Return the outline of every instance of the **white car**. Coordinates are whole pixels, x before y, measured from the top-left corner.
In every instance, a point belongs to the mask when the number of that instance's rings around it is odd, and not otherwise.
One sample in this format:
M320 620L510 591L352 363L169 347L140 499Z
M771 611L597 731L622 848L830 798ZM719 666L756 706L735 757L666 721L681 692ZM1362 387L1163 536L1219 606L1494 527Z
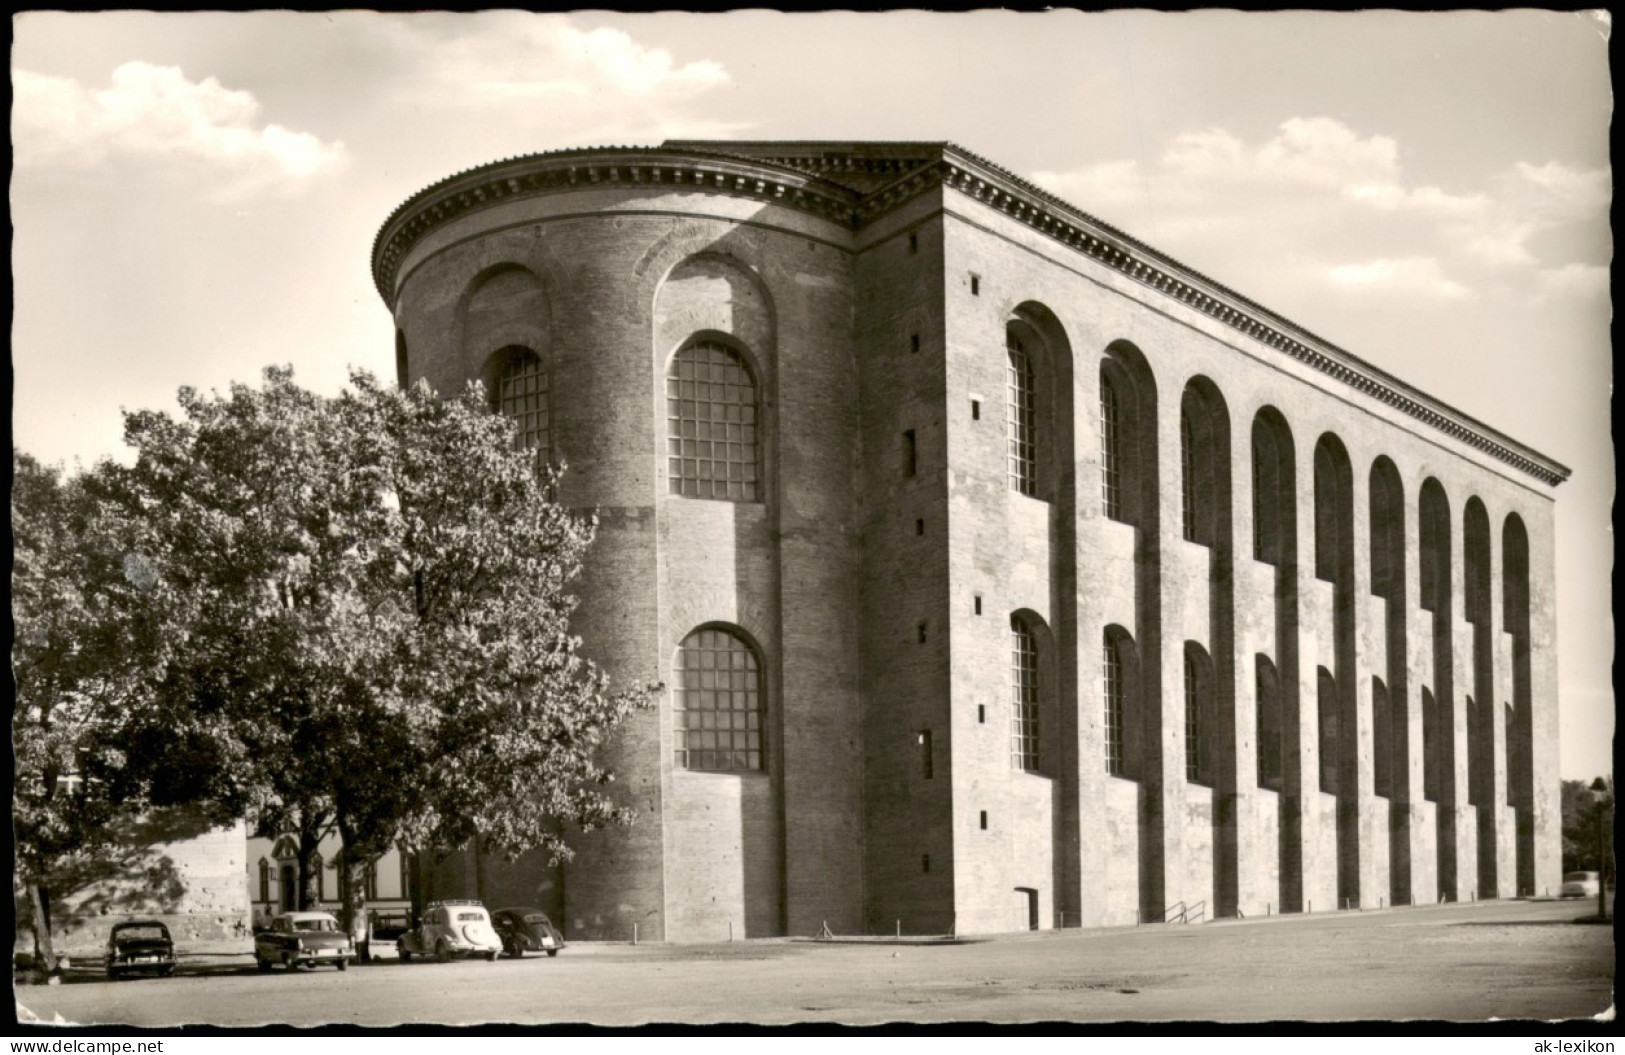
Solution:
M481 902L472 900L445 900L430 903L423 915L418 927L403 934L397 941L398 954L402 962L408 962L414 956L434 956L439 962L446 962L455 957L480 956L493 962L502 951L503 942L493 926L490 915Z
M1578 871L1565 874L1560 892L1560 897L1596 897L1599 892L1599 873L1595 871Z

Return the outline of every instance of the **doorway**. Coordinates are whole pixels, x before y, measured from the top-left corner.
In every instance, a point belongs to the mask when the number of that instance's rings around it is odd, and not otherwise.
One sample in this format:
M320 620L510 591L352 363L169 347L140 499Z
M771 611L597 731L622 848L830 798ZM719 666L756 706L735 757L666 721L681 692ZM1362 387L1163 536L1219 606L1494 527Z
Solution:
M1019 918L1025 921L1025 929L1035 931L1039 929L1039 905L1037 889L1032 888L1019 887L1015 889L1018 896L1018 910L1020 914Z

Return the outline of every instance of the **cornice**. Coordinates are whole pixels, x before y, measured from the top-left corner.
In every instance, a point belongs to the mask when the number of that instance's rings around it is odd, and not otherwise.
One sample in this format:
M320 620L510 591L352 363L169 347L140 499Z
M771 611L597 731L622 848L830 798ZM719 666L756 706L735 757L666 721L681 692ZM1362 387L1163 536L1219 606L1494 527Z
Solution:
M594 185L671 186L755 199L800 210L854 230L919 195L939 186L983 203L1132 280L1136 281L1553 487L1572 475L1568 468L1067 203L984 158L952 143L754 143L733 154L722 141L707 149L685 140L654 148L619 147L577 149L505 159L448 177L410 197L388 217L373 244L372 263L375 286L392 309L397 268L407 252L432 230L459 217L506 200ZM896 174L893 180L864 195L836 181L855 172L870 178ZM748 147L773 147L776 158L747 153Z
M983 202L1119 272L1430 426L1555 488L1572 474L1567 467L1377 367L970 152L952 145L939 166L942 185ZM916 173L868 196L894 205L918 192L908 189L926 174Z
M860 194L829 180L774 162L703 151L615 147L568 150L505 159L452 175L414 194L393 211L375 238L371 256L374 286L393 310L398 266L409 250L434 229L470 213L508 200L593 186L668 186L745 197L786 205L850 228Z

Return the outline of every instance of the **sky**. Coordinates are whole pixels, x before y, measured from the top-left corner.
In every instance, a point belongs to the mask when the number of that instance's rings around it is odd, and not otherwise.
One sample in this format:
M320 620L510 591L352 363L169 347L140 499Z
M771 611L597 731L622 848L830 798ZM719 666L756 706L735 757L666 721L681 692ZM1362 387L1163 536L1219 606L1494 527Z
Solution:
M266 364L291 364L303 385L336 392L353 366L393 376L393 326L369 278L372 238L395 205L441 177L499 158L576 146L655 144L666 138L953 140L1573 469L1556 493L1561 775L1580 780L1611 771L1613 732L1611 344L1608 16L1602 12L1112 13L808 14L751 11L716 14L30 12L12 19L13 445L51 463L125 459L120 409L175 408L176 389L256 381Z

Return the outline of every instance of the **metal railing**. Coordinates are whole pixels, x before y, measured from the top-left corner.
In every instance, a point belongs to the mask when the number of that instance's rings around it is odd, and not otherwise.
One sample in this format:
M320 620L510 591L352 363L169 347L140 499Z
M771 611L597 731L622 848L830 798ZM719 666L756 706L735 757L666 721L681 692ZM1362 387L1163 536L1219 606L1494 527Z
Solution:
M1176 902L1164 909L1162 923L1178 923L1183 924L1204 922L1207 914L1207 901L1203 900L1189 905L1183 901Z

